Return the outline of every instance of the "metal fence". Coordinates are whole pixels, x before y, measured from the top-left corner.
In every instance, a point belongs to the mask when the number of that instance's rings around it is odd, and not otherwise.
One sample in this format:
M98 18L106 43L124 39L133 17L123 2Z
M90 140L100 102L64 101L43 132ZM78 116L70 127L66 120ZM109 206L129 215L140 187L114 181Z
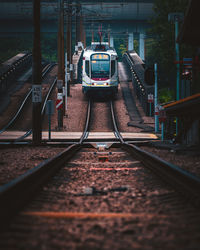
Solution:
M3 93L7 91L7 90L22 72L23 72L31 65L32 61L32 54L30 53L26 53L24 54L15 60L11 61L11 62L6 64L6 63L1 66L0 71L0 93Z
M144 74L145 70L143 61L140 58L135 51L131 56L129 52L126 52L123 56L123 61L127 66L130 70L132 77L132 81L135 93L141 104L146 115L148 116L152 116L154 113L154 104L148 102L148 95L153 94L154 96L154 86L147 85L144 78Z

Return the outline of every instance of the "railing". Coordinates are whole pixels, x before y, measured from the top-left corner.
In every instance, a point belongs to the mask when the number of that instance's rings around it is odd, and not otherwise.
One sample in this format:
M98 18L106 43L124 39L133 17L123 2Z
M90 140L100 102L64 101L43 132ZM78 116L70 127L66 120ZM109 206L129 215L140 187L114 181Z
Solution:
M6 91L12 84L13 81L16 81L16 79L22 71L24 71L30 66L32 61L31 62L32 55L31 53L27 53L12 63L7 65L2 66L2 69L0 73L0 92L2 93Z
M135 92L142 106L144 111L147 116L152 116L154 113L154 106L152 102L152 104L148 103L148 95L150 94L154 94L154 86L150 85L147 85L147 84L144 79L144 75L145 71L142 61L136 53L135 54L135 58L138 59L137 61L133 59L133 57L128 53L130 52L126 52L123 56L123 60L124 62L130 70L132 77L132 81L134 89Z

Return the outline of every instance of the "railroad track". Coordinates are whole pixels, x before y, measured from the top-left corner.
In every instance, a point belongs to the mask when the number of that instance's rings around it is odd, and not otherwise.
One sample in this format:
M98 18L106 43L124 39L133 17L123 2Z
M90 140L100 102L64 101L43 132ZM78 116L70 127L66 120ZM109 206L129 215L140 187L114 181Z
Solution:
M0 130L0 134L2 134L4 132L12 126L14 126L14 125L19 117L20 116L31 97L32 91L32 89L30 89L26 95L21 103L21 104L17 111L7 124ZM50 87L44 99L41 114L42 112L42 117L44 114L46 103L49 97L52 92L53 88L54 88L56 83L56 78ZM42 79L44 79L49 71L56 65L54 64L49 64L45 66L42 72ZM32 129L30 129L26 132L25 132L23 136L19 137L16 141L18 141L22 140L28 136L32 133Z
M29 171L24 175L0 188L0 213L1 225L8 225L8 219L12 218L18 211L22 211L16 220L19 224L19 233L24 233L24 224L29 225L34 224L33 235L41 239L40 230L45 230L45 223L54 228L61 238L65 235L67 247L72 247L72 231L74 230L75 238L82 237L82 241L77 242L78 246L82 243L87 247L92 247L95 241L99 248L99 240L95 235L99 233L108 244L118 249L115 244L121 242L122 246L130 249L136 241L138 248L148 246L150 240L154 247L158 246L154 238L159 237L159 228L156 232L156 225L161 227L164 232L162 237L166 237L166 246L170 246L168 238L171 228L178 239L172 241L177 242L187 228L187 222L192 224L191 235L184 235L186 241L191 240L190 247L196 246L200 240L197 235L199 222L199 212L185 202L174 188L186 194L196 204L199 200L200 183L199 179L145 151L134 145L126 143L118 130L112 101L110 106L114 132L118 141L111 146L106 142L96 142L94 148L86 142L90 126L92 105L90 100L88 104L87 117L84 132L79 142L71 145L65 150L56 156L43 162L33 169ZM170 221L176 221L182 225L178 228L180 235L177 231L176 225L169 227ZM108 237L104 238L104 230L109 231L109 225L117 236L108 233ZM148 238L145 234L142 239L141 227L146 229L146 233L152 233ZM56 227L60 228L59 220L65 220L58 233ZM30 205L21 210L27 202L31 200ZM129 235L125 242L121 237L127 234ZM88 243L87 234L94 239ZM33 200L32 195L37 192L37 197ZM104 228L99 220L108 225ZM47 248L52 240L48 237ZM160 180L161 176L169 185ZM109 237L113 238L113 243L109 242ZM61 232L70 232L68 236ZM6 245L6 236L2 242ZM147 229L144 222L149 223ZM157 175L152 174L152 169ZM113 218L116 222L113 226ZM153 227L155 234L151 231ZM84 220L83 226L81 220Z

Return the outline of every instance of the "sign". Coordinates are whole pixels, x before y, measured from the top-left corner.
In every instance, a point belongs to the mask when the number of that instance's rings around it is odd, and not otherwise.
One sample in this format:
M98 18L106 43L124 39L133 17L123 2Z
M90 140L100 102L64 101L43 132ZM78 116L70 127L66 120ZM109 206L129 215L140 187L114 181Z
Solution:
M42 101L42 86L40 85L32 85L32 102L35 103L41 103Z
M79 47L83 48L83 46L82 42L78 42L78 47L81 48Z
M70 64L70 71L73 71L73 64Z
M92 58L92 60L109 60L109 55L105 54L95 54L91 56Z
M58 93L57 96L56 105L56 109L59 110L63 108L63 94L62 93Z
M153 103L154 101L154 95L152 94L148 94L148 103Z
M62 89L63 85L63 80L57 80L57 87L58 89Z
M193 61L192 58L183 58L183 65L186 66L192 66Z

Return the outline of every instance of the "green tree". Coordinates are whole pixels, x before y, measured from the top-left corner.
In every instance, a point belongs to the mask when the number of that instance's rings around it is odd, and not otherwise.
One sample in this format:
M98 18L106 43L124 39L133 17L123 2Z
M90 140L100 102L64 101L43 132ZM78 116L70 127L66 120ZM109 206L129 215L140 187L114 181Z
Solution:
M159 67L160 86L163 87L170 87L170 86L174 88L175 84L175 76L176 68L174 63L175 59L175 32L174 23L170 23L168 20L168 14L172 12L181 12L185 13L188 4L188 0L155 0L154 3L154 7L155 15L151 21L152 27L148 32L155 38L151 42L151 47L148 52L149 57L147 62L153 64L151 63L157 62ZM181 44L180 47L180 59L184 56L192 56L193 49ZM181 27L181 24L178 26Z

